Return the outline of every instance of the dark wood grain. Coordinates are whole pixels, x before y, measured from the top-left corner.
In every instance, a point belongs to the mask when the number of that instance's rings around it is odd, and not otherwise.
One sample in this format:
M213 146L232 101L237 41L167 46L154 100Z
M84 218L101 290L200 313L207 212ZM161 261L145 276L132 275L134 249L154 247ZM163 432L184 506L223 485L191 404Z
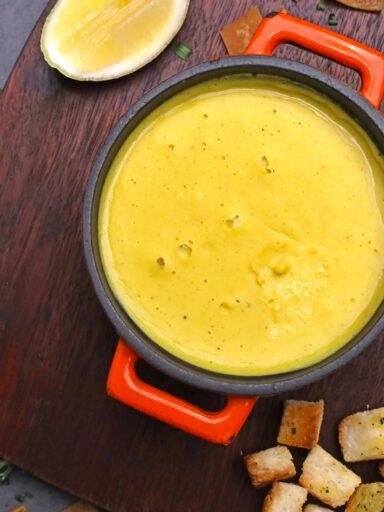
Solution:
M97 153L115 122L145 92L166 78L192 65L223 54L224 49L218 34L220 29L254 4L251 0L192 0L187 20L177 40L186 41L193 49L193 57L186 63L175 56L174 43L153 63L131 76L105 84L81 84L64 78L44 64L39 48L42 21L39 22L22 53L0 100L0 220L2 244L0 258L0 454L47 481L115 512L223 512L260 510L263 493L254 491L249 484L240 455L275 443L284 395L260 401L240 435L230 447L214 446L173 429L106 397L105 384L117 339L96 298L87 275L82 251L81 216L84 188ZM355 410L384 404L384 345L381 337L358 359L322 382L288 395L308 399L325 398L326 417L321 439L323 445L337 456L336 424L342 416ZM283 1L269 0L260 3L263 14L286 7L292 14L326 25L328 12L334 12L339 20L337 30L379 50L384 50L384 15L358 12L329 3L326 14L315 10L316 0ZM278 55L301 60L320 68L347 82L355 79L353 73L335 64L292 47L280 49ZM378 478L375 463L354 464L367 481Z

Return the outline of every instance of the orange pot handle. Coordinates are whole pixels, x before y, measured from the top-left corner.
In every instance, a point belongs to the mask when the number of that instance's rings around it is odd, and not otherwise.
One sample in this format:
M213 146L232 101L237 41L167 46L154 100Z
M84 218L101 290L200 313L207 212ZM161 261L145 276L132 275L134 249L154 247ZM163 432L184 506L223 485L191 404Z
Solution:
M138 376L135 369L136 362L139 358L135 352L120 338L107 381L107 391L108 395L144 413L154 417L177 428L214 443L227 445L233 440L240 430L256 402L256 398L250 397L244 397L230 396L226 405L221 411L215 412L204 411L198 407L168 393L154 387L142 381Z
M247 54L272 55L277 46L286 43L292 43L338 62L359 72L362 78L362 87L360 93L364 97L378 109L384 94L384 54L333 31L297 18L284 13L279 13L270 18L265 18L257 30L245 52Z

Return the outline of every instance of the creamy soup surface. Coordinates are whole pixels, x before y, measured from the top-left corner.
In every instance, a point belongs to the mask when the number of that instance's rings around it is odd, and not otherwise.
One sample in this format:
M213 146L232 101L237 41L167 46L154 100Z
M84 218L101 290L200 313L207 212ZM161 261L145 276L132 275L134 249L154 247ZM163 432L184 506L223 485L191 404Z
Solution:
M217 372L240 375L266 375L302 368L325 358L336 351L358 332L381 303L384 293L384 160L368 137L341 109L313 91L288 82L250 76L236 76L212 80L191 88L168 101L146 118L127 138L112 165L104 185L99 213L99 247L107 279L116 298L142 331L169 352L190 363Z

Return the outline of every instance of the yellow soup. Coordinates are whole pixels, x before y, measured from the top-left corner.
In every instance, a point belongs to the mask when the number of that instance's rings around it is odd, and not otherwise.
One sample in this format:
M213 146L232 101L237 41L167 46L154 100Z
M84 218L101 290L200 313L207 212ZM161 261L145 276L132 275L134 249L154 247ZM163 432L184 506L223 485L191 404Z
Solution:
M104 186L99 214L99 242L103 265L111 288L121 305L142 330L163 348L182 359L209 370L238 375L263 375L302 368L323 359L337 350L361 329L383 299L384 235L384 172L383 158L363 130L338 107L313 91L288 82L250 76L237 76L213 80L189 89L163 104L130 134L113 163Z

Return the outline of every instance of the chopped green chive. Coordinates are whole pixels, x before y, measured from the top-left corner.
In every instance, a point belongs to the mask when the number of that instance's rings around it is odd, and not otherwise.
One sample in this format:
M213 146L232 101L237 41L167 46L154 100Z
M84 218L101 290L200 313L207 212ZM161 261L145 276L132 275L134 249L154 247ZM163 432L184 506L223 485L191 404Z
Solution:
M19 503L24 503L25 501L25 496L23 495L16 495L15 498Z
M319 2L316 7L316 10L319 11L325 11L326 7L324 3L320 2Z
M352 89L355 90L357 89L357 85L355 83L351 82L350 82L346 85Z
M14 469L13 465L10 464L6 461L2 459L0 459L0 483L3 483L7 481L7 479L13 470Z
M1 473L4 469L5 468L9 466L8 462L3 459L0 459L0 471Z
M338 24L338 22L335 16L335 14L331 13L328 18L328 25L333 26L339 25Z
M177 56L184 60L187 60L192 54L192 49L184 43L179 43L176 49L176 52Z

